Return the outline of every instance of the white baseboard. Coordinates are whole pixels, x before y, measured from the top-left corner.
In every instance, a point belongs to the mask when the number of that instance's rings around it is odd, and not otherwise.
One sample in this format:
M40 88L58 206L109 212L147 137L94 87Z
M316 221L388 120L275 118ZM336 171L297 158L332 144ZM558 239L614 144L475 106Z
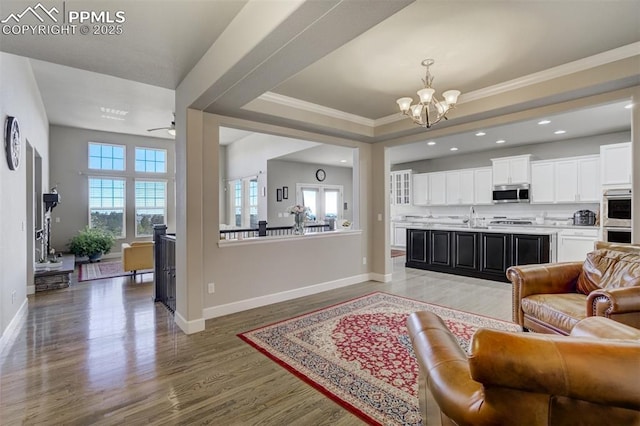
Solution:
M206 319L214 318L255 308L306 296L371 280L370 279L370 274L362 274L354 276L340 279L292 290L282 292L239 301L223 305L206 308L203 311L203 317Z
M200 318L192 321L188 321L176 311L174 314L174 321L182 331L186 334L193 334L205 330L205 322L204 318Z
M392 274L387 274L371 273L370 272L369 277L370 280L385 283L387 283L392 281Z
M27 295L35 294L35 285L27 285Z
M28 311L28 300L26 297L16 314L11 321L0 337L0 359L2 355L4 355L5 351L9 350L12 346L19 334L19 330L23 323L26 318Z

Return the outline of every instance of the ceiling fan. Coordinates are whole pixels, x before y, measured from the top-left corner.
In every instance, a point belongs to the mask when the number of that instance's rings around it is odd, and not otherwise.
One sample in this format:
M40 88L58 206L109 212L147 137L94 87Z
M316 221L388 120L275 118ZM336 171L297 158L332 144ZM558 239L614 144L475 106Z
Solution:
M176 135L175 126L175 113L173 113L173 120L171 121L171 125L166 127L155 128L147 129L148 133L149 132L160 130L167 130L167 131L171 136L175 136Z

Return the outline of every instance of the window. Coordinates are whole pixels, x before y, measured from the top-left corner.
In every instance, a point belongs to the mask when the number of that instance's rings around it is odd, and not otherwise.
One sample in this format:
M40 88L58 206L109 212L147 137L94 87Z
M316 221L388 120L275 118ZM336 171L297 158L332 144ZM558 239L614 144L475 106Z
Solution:
M156 173L166 173L166 161L167 151L162 149L140 148L136 147L135 152L135 172Z
M330 218L337 219L342 219L342 210L341 208L343 196L343 187L339 185L325 185L297 184L297 192L302 199L298 199L297 203L302 204L310 209L309 218L311 220L323 221Z
M99 228L110 232L118 238L125 238L125 228L124 224L125 214L125 180L120 178L99 178L89 177L89 223L91 228Z
M166 181L135 180L135 199L136 237L153 235L153 224L164 224L166 216Z
M114 145L90 142L89 143L89 156L88 160L90 169L101 170L110 170L125 171L125 146L121 145Z
M241 179L236 181L235 180L234 203L234 211L235 225L241 228L242 224L242 183Z

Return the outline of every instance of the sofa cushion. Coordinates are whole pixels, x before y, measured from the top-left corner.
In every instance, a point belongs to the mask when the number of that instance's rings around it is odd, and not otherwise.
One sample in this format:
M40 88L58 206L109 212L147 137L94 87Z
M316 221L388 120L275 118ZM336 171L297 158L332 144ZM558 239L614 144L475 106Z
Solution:
M565 293L561 294L538 294L532 295L522 298L521 303L521 307L525 315L533 317L542 322L549 324L558 329L563 330L568 334L577 322L587 317L586 306L586 296L578 293Z
M627 287L640 285L640 255L633 253L603 249L599 249L588 253L577 282L577 291L585 295L595 290L603 288L610 288Z

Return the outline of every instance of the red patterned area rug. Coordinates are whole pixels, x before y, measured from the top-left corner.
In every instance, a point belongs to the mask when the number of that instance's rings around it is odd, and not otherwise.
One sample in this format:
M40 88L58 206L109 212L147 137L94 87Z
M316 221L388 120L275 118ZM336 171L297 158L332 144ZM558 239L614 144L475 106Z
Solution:
M370 424L389 425L422 425L417 393L418 368L406 327L406 319L410 313L422 310L434 312L444 320L448 328L454 333L463 349L467 351L473 333L480 327L511 331L521 331L521 327L515 324L402 297L378 292L240 334L238 336Z

